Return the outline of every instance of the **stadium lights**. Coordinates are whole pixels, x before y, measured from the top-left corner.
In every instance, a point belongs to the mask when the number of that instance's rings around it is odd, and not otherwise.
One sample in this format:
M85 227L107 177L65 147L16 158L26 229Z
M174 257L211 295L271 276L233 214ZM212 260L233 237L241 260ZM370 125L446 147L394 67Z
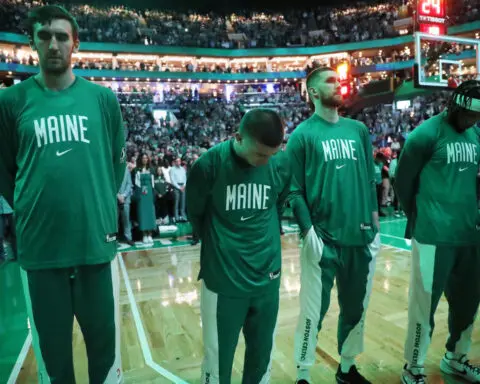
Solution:
M225 63L229 62L229 59L225 58L205 58L201 57L201 58L197 60L202 63L217 63L222 62L220 63Z
M349 64L345 62L340 64L337 67L337 73L339 76L340 80L346 80L349 76Z
M329 54L323 55L317 55L309 57L310 60L321 60L325 59L326 60L335 58L338 59L347 59L349 56L350 55L346 52L342 52L340 53Z
M300 56L298 57L285 57L273 58L269 61L274 62L282 62L299 61L304 61L308 59L308 57L306 56Z

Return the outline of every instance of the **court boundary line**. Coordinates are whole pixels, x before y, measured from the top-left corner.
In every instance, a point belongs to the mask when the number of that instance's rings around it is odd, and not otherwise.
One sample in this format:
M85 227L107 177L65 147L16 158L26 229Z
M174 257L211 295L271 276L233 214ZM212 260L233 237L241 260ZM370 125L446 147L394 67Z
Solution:
M30 329L29 331L21 350L13 367L11 373L7 382L7 384L14 384L16 383L21 370L24 364L32 343L32 337Z
M167 378L175 384L189 384L185 381L164 368L154 361L152 355L147 339L146 333L143 324L133 292L126 267L124 263L122 254L119 252L119 262L125 284L127 290L127 294L132 312L134 322L145 362L147 366L148 366L165 378Z

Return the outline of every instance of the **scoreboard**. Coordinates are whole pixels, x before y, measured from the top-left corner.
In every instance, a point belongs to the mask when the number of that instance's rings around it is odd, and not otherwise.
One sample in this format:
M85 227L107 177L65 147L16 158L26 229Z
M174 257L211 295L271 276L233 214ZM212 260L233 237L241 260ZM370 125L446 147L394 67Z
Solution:
M418 23L420 32L436 35L446 35L446 20L447 16L446 3L447 0L417 0L417 23Z

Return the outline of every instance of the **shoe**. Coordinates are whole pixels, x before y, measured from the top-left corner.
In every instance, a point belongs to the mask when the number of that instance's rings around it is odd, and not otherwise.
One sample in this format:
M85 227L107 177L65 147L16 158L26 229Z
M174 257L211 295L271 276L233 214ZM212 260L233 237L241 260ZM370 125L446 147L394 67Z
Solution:
M358 371L355 365L353 365L350 369L348 373L344 373L341 371L341 367L339 365L336 375L336 380L337 384L371 384L371 382L364 378Z
M152 236L148 236L148 240L149 244L153 245L154 244L154 240L153 240Z
M440 368L443 373L459 377L468 382L475 383L480 383L480 367L476 366L470 364L465 354L460 360L450 359L445 355L442 360L440 364Z
M297 380L296 383L297 384L310 384L310 382L304 379L299 379L301 380Z
M197 246L195 245L199 244L199 240L196 239L191 241L191 246Z
M423 373L416 374L413 374L411 370L407 368L408 366L409 365L405 364L401 378L403 384L427 384L426 377Z
M143 242L142 240L143 244L149 244L149 241L148 236L143 236Z
M131 240L126 240L126 242L125 240L126 244L131 245L129 246L134 246L135 244L136 243Z

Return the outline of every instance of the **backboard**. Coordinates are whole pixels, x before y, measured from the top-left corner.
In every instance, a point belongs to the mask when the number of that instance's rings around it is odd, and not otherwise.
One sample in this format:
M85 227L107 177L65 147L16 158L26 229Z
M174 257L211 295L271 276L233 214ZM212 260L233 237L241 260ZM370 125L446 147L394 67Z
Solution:
M415 86L420 87L437 88L441 89L450 88L456 88L461 82L471 79L480 79L479 75L480 63L480 40L471 39L453 36L439 35L434 35L418 32L414 34L415 42Z

